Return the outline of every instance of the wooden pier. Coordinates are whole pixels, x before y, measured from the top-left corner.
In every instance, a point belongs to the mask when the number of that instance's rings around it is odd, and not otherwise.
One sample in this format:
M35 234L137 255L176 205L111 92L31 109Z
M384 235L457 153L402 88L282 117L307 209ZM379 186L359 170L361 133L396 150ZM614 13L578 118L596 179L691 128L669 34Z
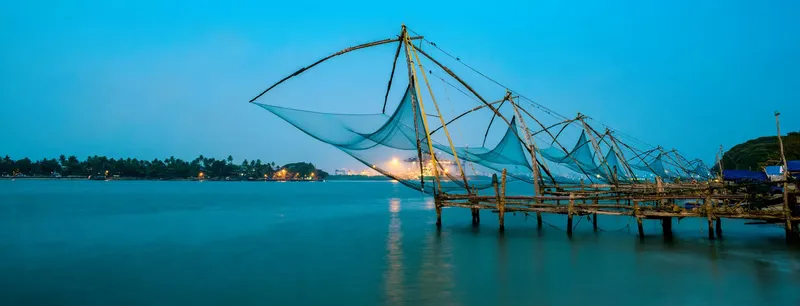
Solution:
M437 225L441 227L442 209L448 207L469 208L472 213L472 222L475 226L480 223L480 210L488 210L497 214L500 232L505 231L505 213L512 212L536 213L537 219L537 228L543 227L542 214L552 214L567 215L566 232L571 236L574 227L572 219L576 216L590 216L594 230L598 229L598 215L631 217L636 219L639 238L644 238L643 219L661 220L663 237L672 238L672 218L703 218L708 220L708 239L722 238L723 232L722 219L743 219L761 221L765 223L785 223L787 243L800 243L800 233L798 229L800 217L789 210L792 205L797 205L797 194L788 194L789 205L779 205L780 209L753 208L752 201L757 200L747 194L726 194L724 183L709 183L678 185L664 185L659 187L655 184L644 184L620 186L606 185L560 186L556 192L554 188L546 188L542 196L507 196L505 171L500 180L494 180L494 195L460 195L440 194L435 197L437 218ZM678 205L677 201L694 202L696 207L688 208Z

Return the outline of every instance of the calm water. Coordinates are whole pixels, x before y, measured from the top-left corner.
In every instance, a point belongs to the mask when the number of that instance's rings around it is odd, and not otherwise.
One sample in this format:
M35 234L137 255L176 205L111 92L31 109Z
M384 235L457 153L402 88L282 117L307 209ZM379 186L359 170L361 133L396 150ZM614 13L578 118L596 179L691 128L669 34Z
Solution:
M605 231L594 233L588 220L581 220L572 239L565 237L565 216L545 216L546 228L537 231L535 218L508 214L505 235L498 235L496 215L484 211L480 228L472 228L468 209L445 209L442 231L436 231L432 200L397 183L385 182L274 183L29 181L0 181L0 305L369 305L422 304L459 305L779 305L800 305L800 252L783 246L782 228L747 225L726 219L724 241L708 242L701 222L684 219L675 226L676 242L664 243L658 222L645 221L646 240L641 243L625 218L600 217L599 224Z

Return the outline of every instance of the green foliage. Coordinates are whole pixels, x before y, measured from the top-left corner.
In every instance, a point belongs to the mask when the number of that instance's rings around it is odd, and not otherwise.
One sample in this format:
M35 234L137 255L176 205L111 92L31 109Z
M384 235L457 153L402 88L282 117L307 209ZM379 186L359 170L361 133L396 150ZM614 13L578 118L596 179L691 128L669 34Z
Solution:
M208 158L201 155L191 161L185 161L174 157L170 157L163 160L155 159L151 161L141 160L134 158L116 159L103 156L90 156L82 161L75 156L66 157L62 155L57 159L44 159L40 161L32 161L28 158L14 160L7 156L0 158L0 176L22 175L27 176L67 176L86 177L90 175L95 176L117 176L129 178L156 179L184 179L196 177L202 172L204 177L208 179L223 179L228 177L262 179L267 177L271 178L278 167L275 163L263 162L259 159L251 161L244 160L240 165L234 164L232 155L222 159ZM311 163L294 163L283 167L302 175L308 175L313 172L317 178L324 179L328 174L315 168Z
M759 171L765 166L779 164L781 160L779 143L777 136L766 136L748 140L729 149L723 156L722 163L725 169L734 169ZM796 160L800 159L800 133L796 132L791 132L782 137L784 148L784 152L787 160ZM713 168L718 169L718 165Z
M318 179L322 179L326 178L329 174L323 171L316 169L314 165L310 163L299 162L297 163L291 163L283 166L280 170L285 170L290 173L291 177L300 178L313 177Z

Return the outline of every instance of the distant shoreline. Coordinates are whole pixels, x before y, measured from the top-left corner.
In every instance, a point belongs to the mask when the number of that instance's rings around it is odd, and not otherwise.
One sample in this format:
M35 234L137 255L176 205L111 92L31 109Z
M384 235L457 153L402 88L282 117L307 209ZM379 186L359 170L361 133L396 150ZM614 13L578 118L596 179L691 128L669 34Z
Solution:
M183 181L226 182L313 182L336 181L390 181L394 179L383 176L366 176L358 175L342 176L332 175L323 180L296 180L254 179L206 179L202 180L195 178L173 178L169 179L153 178L119 177L113 177L105 179L91 179L87 177L60 177L38 176L11 177L9 176L0 176L0 180L41 180L56 181L60 180L69 181Z

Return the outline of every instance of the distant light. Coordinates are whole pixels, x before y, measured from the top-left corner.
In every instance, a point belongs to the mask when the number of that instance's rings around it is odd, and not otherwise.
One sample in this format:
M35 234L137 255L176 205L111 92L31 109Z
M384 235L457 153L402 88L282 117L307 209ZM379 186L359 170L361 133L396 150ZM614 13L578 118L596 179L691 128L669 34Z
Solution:
M393 165L395 165L399 164L399 159L396 157L394 157L391 161Z

